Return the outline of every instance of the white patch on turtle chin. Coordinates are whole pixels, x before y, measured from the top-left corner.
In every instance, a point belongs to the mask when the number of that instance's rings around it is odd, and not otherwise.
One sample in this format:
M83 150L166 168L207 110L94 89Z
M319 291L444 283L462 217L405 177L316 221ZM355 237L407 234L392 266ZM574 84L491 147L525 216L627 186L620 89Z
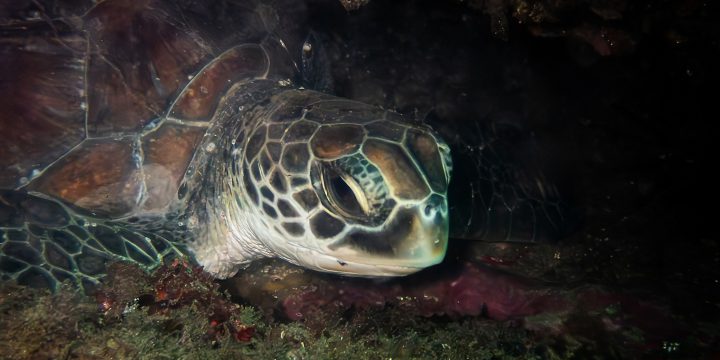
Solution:
M257 216L244 211L231 200L231 204L227 204L225 211L218 209L207 209L211 218L207 227L199 236L195 242L189 244L189 248L196 260L207 272L220 279L228 278L236 274L239 269L253 260L265 257L272 257L276 255L260 240L264 234L255 232L265 228L264 224L259 223Z

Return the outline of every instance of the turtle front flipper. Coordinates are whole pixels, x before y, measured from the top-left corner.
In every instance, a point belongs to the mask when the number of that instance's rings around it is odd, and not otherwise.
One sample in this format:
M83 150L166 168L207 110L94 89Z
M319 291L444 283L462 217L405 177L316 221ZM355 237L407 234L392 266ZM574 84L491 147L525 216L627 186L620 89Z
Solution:
M128 261L137 264L143 269L150 270L158 266L166 259L183 255L183 249L154 232L135 230L128 224L96 218L89 214L82 214L66 205L38 194L15 191L1 191L0 196L0 277L4 280L14 280L23 285L56 289L63 281L69 281L89 292L95 287L105 274L108 264L114 261Z

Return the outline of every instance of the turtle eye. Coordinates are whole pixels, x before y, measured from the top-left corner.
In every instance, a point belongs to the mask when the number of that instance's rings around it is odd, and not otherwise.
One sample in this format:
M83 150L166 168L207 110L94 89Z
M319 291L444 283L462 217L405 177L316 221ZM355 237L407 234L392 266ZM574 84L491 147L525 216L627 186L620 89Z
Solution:
M362 188L353 177L336 169L331 168L323 172L322 181L322 186L324 194L332 207L344 216L353 217L363 217L369 215L369 203Z

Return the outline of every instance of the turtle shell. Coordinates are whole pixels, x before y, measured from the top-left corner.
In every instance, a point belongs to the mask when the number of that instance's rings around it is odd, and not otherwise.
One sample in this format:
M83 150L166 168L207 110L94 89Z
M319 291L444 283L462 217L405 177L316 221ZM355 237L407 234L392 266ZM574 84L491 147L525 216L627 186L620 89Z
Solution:
M298 33L298 22L284 23L285 16L274 11L283 8L289 15L303 10L293 5L236 3L221 1L205 4L148 0L108 0L97 4L73 2L72 6L47 2L23 2L0 9L0 166L0 189L18 189L45 194L81 208L111 217L119 217L146 212L164 212L173 200L195 151L213 117L216 106L229 86L245 78L261 78L269 75L293 76L293 58L286 49L296 40L291 34Z

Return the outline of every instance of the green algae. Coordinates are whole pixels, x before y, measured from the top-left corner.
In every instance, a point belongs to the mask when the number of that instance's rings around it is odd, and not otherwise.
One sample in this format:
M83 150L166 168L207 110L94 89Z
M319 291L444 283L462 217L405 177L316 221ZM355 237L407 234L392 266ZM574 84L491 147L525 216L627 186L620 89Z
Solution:
M321 329L309 327L300 322L282 322L262 316L260 311L251 306L240 306L237 321L254 326L256 331L248 342L237 341L228 330L209 337L207 316L202 304L198 302L162 313L153 313L141 307L127 306L119 317L109 317L103 314L94 299L66 286L54 294L41 290L19 287L4 282L0 288L0 344L0 358L7 359L228 359L382 359L413 358L482 359L539 358L537 345L520 329L501 323L478 319L455 321L420 318L406 318L392 310L364 312Z
M75 346L76 342L83 337L84 329L97 322L99 318L95 306L90 299L70 289L64 288L54 295L45 290L37 290L3 283L0 287L0 345L0 358L4 359L53 358L66 358Z
M92 298L69 286L64 286L56 293L0 282L0 359L364 359L548 359L633 358L640 354L670 358L686 358L701 354L713 346L716 337L714 331L696 331L700 338L669 338L649 352L643 349L648 343L643 330L627 325L623 331L608 331L607 327L629 316L622 307L614 305L595 311L549 312L510 321L492 321L481 316L457 318L412 316L406 307L389 303L382 307L358 308L328 308L300 321L289 321L277 307L241 305L231 300L208 275L184 262L178 261L148 275L124 263L112 264L105 284Z

